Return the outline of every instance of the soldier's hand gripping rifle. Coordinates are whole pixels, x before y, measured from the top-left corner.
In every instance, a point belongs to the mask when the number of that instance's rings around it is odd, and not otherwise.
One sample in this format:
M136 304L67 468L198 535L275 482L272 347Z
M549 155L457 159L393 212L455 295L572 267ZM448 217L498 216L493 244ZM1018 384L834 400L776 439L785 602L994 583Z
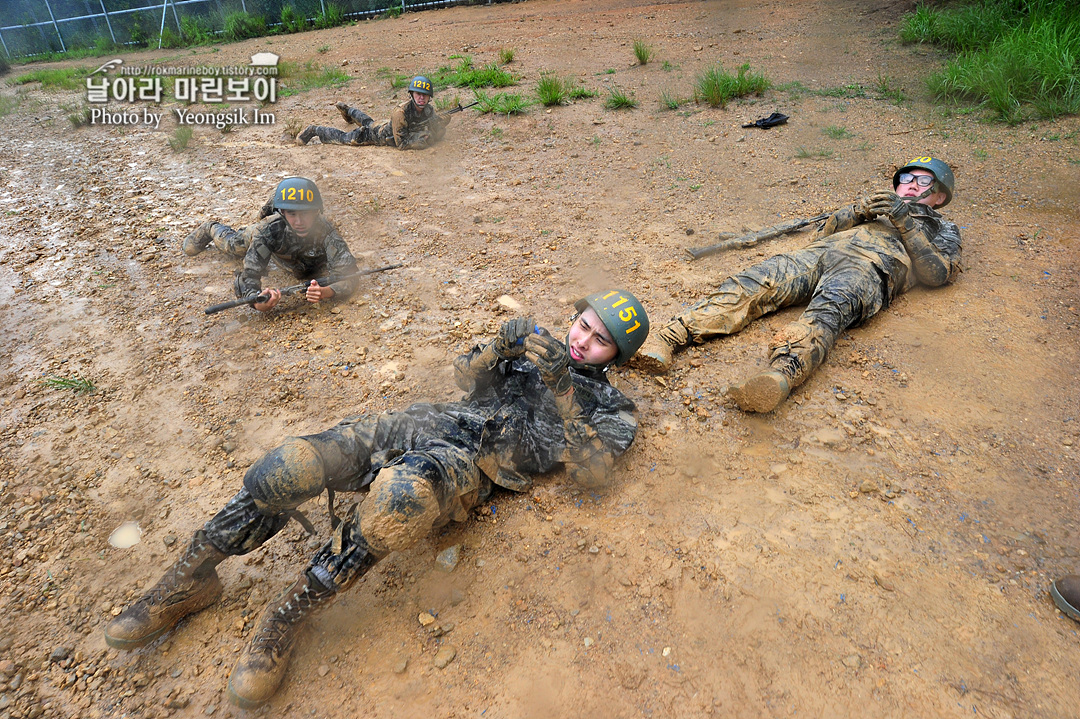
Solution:
M828 218L830 214L822 214L814 217L802 219L795 219L740 236L730 238L709 246L693 248L687 248L686 251L694 260L720 252L732 249L739 249L751 247L762 241L774 238L824 220Z
M211 306L205 309L205 314L210 315L232 308L266 302L270 299L270 295L261 293L256 295ZM325 287L335 283L368 275L396 269L405 266L402 264L394 264L342 276L331 276L314 279L319 285ZM306 291L310 285L310 281L281 289L281 296L288 296Z
M459 101L456 107L450 109L439 113L416 124L417 129L421 131L425 129L432 119L437 117L441 120L445 119L451 115L455 114L479 104L479 100L464 106L462 106Z

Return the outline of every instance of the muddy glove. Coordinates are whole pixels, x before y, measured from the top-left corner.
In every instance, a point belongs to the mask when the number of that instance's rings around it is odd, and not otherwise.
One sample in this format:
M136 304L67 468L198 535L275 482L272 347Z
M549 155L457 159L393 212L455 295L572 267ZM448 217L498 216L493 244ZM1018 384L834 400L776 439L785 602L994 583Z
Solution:
M536 326L534 318L530 317L511 319L502 324L496 338L493 343L493 351L502 359L513 359L524 355L526 351L523 339L533 333Z
M867 213L874 217L883 216L899 229L903 228L910 211L909 204L893 192L884 191L876 193L865 199Z
M563 342L549 335L538 335L529 333L524 342L525 357L535 365L539 371L542 379L557 397L571 392L573 388L571 377L569 372L570 356Z

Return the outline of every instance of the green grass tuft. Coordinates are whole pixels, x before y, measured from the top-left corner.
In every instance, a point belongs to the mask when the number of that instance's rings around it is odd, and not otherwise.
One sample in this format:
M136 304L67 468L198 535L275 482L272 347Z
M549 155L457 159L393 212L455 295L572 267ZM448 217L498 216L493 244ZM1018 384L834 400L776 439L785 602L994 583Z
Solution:
M667 89L663 89L660 94L660 104L663 109L672 110L677 110L682 103L682 100Z
M292 4L282 5L280 18L281 22L281 28L287 33L296 33L306 31L308 23L304 15L298 12Z
M521 114L536 101L529 100L518 94L506 93L497 93L493 95L489 95L482 90L476 89L474 98L479 102L478 109L482 113L504 114L508 116L512 114Z
M586 88L578 85L569 88L568 95L571 100L595 98L599 95L598 91Z
M633 41L633 51L639 65L646 65L653 56L653 51L652 47L639 39Z
M608 90L608 97L604 103L605 108L610 110L625 109L632 109L638 107L638 102L631 91L628 95L620 88L612 84Z
M799 159L828 159L834 156L834 151L829 149L822 149L812 150L802 146L799 146L796 150L795 157Z
M537 83L536 93L542 104L546 106L555 106L568 104L569 98L569 91L567 87L567 82L551 73L541 73L540 77Z
M190 126L184 125L176 128L168 141L169 145L174 152L178 153L185 150L193 136L193 130Z
M321 87L339 87L347 83L351 78L337 66L322 66L312 61L302 64L283 61L279 65L279 78L280 82L279 97L287 97Z
M844 127L840 126L830 126L823 127L822 132L825 136L834 139L847 139L855 136L851 132Z
M16 85L21 85L39 81L44 89L73 90L85 86L85 79L91 70L87 68L72 67L74 68L62 68L40 69L18 76L12 81Z
M62 377L50 376L41 379L40 383L45 386L55 389L70 390L78 394L89 394L95 392L97 388L92 381L81 378L68 378Z
M708 104L712 107L725 107L728 101L734 98L763 93L771 87L771 83L764 75L751 72L749 64L745 64L740 67L737 75L732 75L724 70L722 66L718 64L699 75L697 81L695 99Z
M510 47L500 49L499 54L500 63L504 65L510 64L514 59L516 52L514 48Z
M453 67L445 66L428 75L437 91L448 87L468 87L473 89L490 87L497 88L509 87L517 84L517 77L493 63L480 67L475 67L471 57L460 58L458 65Z
M222 34L225 40L234 42L265 35L267 31L265 19L261 16L251 14L241 11L235 11L225 15Z
M345 21L344 16L344 9L336 3L331 2L327 2L324 9L316 16L314 23L316 29L326 29L342 25Z

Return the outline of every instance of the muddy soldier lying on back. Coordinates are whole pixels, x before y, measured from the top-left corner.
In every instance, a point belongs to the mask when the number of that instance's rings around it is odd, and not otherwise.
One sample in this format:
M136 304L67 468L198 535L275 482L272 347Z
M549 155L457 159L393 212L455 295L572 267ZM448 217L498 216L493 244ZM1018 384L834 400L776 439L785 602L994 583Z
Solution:
M247 647L240 656L227 686L230 700L248 709L268 701L283 679L299 626L307 617L350 586L386 554L412 546L435 527L466 519L470 509L488 497L493 483L512 490L528 491L533 476L563 465L574 482L592 489L606 484L616 458L626 451L636 435L635 405L607 381L606 368L626 362L643 343L650 328L645 310L633 295L621 290L592 294L576 303L577 314L564 341L536 328L531 317L504 322L495 341L475 347L454 361L455 381L467 394L460 403L414 404L403 411L350 418L319 434L292 438L251 465L239 492L196 533L180 558L150 590L105 627L106 642L116 648L133 649L153 641L184 617L213 603L223 590L214 567L230 556L251 553L280 531L302 503L330 490L368 493L363 503L335 527L334 537L319 550L291 586L267 605Z
M275 189L274 194L260 210L259 222L237 230L218 222L210 221L203 223L184 240L182 248L187 256L196 256L212 244L227 255L243 259L243 270L236 275L235 290L237 298L253 297L261 294L269 297L266 301L252 304L256 310L266 312L274 308L281 299L281 291L275 288L263 290L261 279L266 273L271 259L294 274L297 279L311 281L306 291L306 301L315 303L335 297L346 298L355 292L359 283L358 278L344 279L322 288L314 278L319 275L345 277L358 272L356 260L337 231L322 215L323 203L318 187L309 179L291 176L281 181Z
M728 394L743 411L771 412L822 363L841 331L869 319L917 282L933 288L950 282L960 270L961 238L957 226L935 211L952 201L955 177L945 161L921 156L898 169L893 176L893 192L881 191L833 213L815 233L814 241L803 249L773 257L724 280L715 292L684 311L656 331L634 361L647 372L662 373L670 368L675 350L719 336L737 333L755 319L786 306L809 303L799 319L779 330L770 346L770 368L728 388Z
M440 116L431 104L433 93L432 83L425 77L417 75L408 86L410 99L394 109L388 122L374 127L372 118L360 110L338 101L335 106L341 113L346 123L358 125L357 129L350 132L327 126L310 125L296 136L297 145L305 145L316 136L325 144L370 145L394 146L403 150L416 150L430 147L442 139L452 116Z

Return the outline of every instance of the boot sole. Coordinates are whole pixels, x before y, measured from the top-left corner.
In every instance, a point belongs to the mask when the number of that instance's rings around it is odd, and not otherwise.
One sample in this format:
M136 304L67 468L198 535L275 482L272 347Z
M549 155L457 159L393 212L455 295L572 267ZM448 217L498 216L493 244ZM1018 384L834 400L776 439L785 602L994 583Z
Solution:
M785 391L781 384L771 377L765 376L751 378L740 385L735 385L730 388L728 394L743 411L758 413L766 413L775 410L787 397L789 392Z
M1072 605L1062 596L1058 590L1055 582L1051 584L1050 591L1051 596L1056 606L1067 616L1076 621L1080 622L1080 611Z
M227 696L229 700L233 705L245 710L253 710L267 703L269 699L257 701L250 700L240 695L234 690L231 677L227 687Z
M662 359L652 355L639 352L634 358L632 365L638 369L652 375L658 375L665 374L670 370L671 362L665 363Z

